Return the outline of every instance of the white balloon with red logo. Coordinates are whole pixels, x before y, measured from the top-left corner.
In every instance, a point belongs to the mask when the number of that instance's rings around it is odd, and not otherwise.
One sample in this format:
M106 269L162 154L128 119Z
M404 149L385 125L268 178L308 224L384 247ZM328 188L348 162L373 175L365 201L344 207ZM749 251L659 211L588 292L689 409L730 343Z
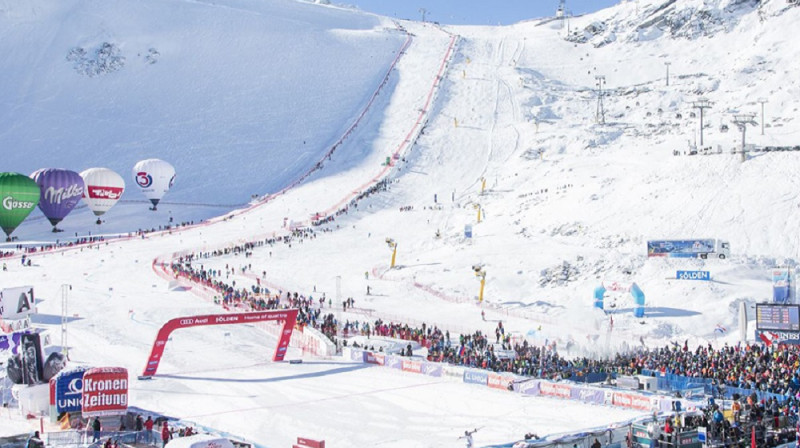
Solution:
M153 206L150 210L155 210L159 202L174 184L176 174L173 166L169 163L160 159L148 159L137 162L133 168L132 174L136 183L146 198L150 200Z
M97 216L103 215L105 213L118 202L124 191L125 187L125 183L122 177L117 173L107 168L90 168L80 173L84 181L85 187L83 198L91 211Z

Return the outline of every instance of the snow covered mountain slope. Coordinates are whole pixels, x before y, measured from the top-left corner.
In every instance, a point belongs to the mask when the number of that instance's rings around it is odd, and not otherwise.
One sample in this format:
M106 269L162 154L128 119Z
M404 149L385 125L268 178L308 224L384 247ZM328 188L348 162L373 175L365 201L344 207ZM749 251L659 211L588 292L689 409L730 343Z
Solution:
M126 230L164 225L168 212L197 221L223 210L184 204L225 204L281 189L312 168L361 112L392 65L385 89L335 154L301 184L260 207L189 230L39 258L31 270L12 263L13 283L33 283L41 292L41 312L59 315L58 286L67 282L75 285L74 359L88 363L114 363L139 371L155 328L169 318L210 309L185 292L168 292L149 266L153 259L179 251L217 248L282 233L284 221L308 222L316 213L334 213L388 172L389 190L369 196L324 227L317 238L257 250L246 260L231 255L203 262L212 269L250 265L279 289L354 298L361 314L339 314L340 319L387 319L439 325L454 332L492 331L499 319L515 334L538 343L555 340L563 352L601 354L617 348L682 341L722 343L738 341L736 305L770 298L769 268L798 258L798 151L750 151L742 162L740 133L733 116L750 113L757 124L746 127L746 142L760 147L799 146L797 96L798 51L787 34L799 20L800 9L785 0L759 2L658 2L641 0L570 20L569 28L590 36L579 40L556 20L536 20L507 27L439 27L402 22L412 39L400 58L396 59L408 36L390 21L331 8L286 2L163 3L159 2L119 3L122 13L93 14L94 3L3 5L0 43L14 79L0 110L5 170L27 172L48 165L50 155L88 167L95 151L122 173L139 155L171 159L180 172L172 205L157 213L145 212L143 203L127 203L99 229ZM242 429L240 396L268 396L271 386L251 381L231 395L229 417L213 416L213 424L240 428L250 438L283 444L304 427L300 415L339 415L322 405L287 417L285 431L269 424ZM644 246L647 239L717 237L731 242L731 260L648 260ZM171 396L157 385L139 384L141 405L178 412L198 391L182 372L206 369L188 355L165 365L185 392ZM388 425L457 414L449 430L498 415L462 415L463 402L406 411L381 399L374 408L355 399L347 405L403 414ZM633 319L629 296L609 294L610 315L592 309L592 291L603 282L637 283L647 295L646 318ZM69 49L97 49L103 42L118 43L127 61L118 71L87 76L97 65ZM446 446L455 436L424 444L430 425L410 426L407 434L385 446ZM335 417L323 430L344 444L362 426ZM65 220L68 232L97 232L86 209ZM44 219L20 225L20 238L50 238ZM512 438L527 429L521 421L482 437L486 443ZM710 270L713 282L675 281L677 269ZM287 151L313 130L310 152L301 161ZM285 382L297 395L329 398L307 383ZM484 304L478 304L474 264L487 272ZM217 181L181 183L183 171L202 177L210 166ZM386 237L398 242L397 268L390 270ZM261 29L285 29L283 40L261 40ZM344 390L367 382L359 373L338 384ZM604 123L599 123L597 82L602 79ZM707 98L701 143L697 102ZM217 352L229 350L217 337L202 341ZM246 288L254 280L234 273L229 279ZM142 149L162 140L173 143L153 152ZM272 408L251 411L267 422ZM362 442L377 442L381 425ZM764 136L761 132L761 98L765 105ZM688 17L684 25L671 29L678 17ZM391 169L381 164L398 153ZM465 238L465 225L472 225L473 237ZM263 142L276 151L262 155ZM28 145L25 153L5 149ZM60 137L73 143L54 147ZM149 25L147 33L128 31Z
M93 166L104 166L119 172L129 185L123 200L142 200L130 175L134 162L156 156L177 166L177 183L164 201L188 204L171 209L177 220L205 219L250 200L252 194L263 195L282 189L319 161L360 112L407 38L390 22L362 13L283 0L226 2L178 1L49 2L36 0L29 2L6 2L0 11L0 54L4 54L0 139L4 169L28 174L41 167L61 167L80 171ZM140 205L122 205L107 217L110 231L131 228L131 224L117 225L144 209ZM88 228L89 212L83 221L65 220L66 232ZM166 207L159 216L159 224L166 224Z

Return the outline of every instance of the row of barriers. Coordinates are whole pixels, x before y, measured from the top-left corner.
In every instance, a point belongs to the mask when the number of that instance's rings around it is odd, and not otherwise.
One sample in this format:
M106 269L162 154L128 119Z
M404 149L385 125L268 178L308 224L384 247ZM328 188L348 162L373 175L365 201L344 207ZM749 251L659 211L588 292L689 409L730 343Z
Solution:
M557 382L527 377L505 372L495 372L427 361L421 358L407 357L346 347L343 351L343 357L352 361L366 363L429 376L447 378L465 383L482 385L490 388L506 390L526 395L551 397L583 402L584 403L619 407L647 412L670 412L675 409L694 410L703 405L703 401L696 401L659 394L621 390L615 388L594 386L569 382Z
M714 380L707 378L703 378L691 377L646 369L643 369L641 374L657 378L657 386L659 390L679 391L683 391L702 388L705 395L728 399L732 399L734 395L745 397L755 394L759 400L775 399L781 404L790 397L785 395L767 392L755 389L740 388L731 386L720 386Z

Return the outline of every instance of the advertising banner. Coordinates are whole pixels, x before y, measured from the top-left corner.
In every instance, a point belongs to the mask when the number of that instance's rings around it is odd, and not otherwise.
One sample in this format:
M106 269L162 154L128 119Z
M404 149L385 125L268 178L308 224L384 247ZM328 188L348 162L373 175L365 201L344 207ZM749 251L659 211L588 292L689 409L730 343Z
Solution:
M364 354L363 360L365 363L376 364L380 364L377 359L377 354L369 351L365 351ZM382 353L381 356L382 358Z
M466 383L488 385L488 372L484 371L472 370L464 370L463 382Z
M508 390L509 385L513 383L513 378L506 375L504 375L492 372L488 374L488 379L487 383L488 387L493 388L499 389Z
M441 364L426 362L422 363L422 373L429 376L437 377L441 377L443 372L443 368Z
M10 352L10 354L15 355L19 353L19 349L21 342L21 337L25 332L21 331L8 334L4 334L0 335L0 352ZM8 353L3 354L8 356Z
M540 394L544 396L550 396L562 398L571 398L572 392L571 393L572 386L566 384L554 383L546 382L544 381L540 383Z
M119 367L104 367L100 368L92 368L84 372L82 378L81 396L82 414L89 417L120 414L124 414L127 410L128 404L128 374L127 369Z
M32 385L41 383L42 379L43 362L40 335L37 333L23 333L21 337L20 348L22 367L22 384Z
M716 244L714 239L693 239L691 240L656 240L647 242L648 256L652 257L656 256L665 257L681 257L692 258L696 257L700 254L707 253L714 253Z
M51 377L48 383L49 385L49 404L52 412L55 406L55 378L53 377L52 379Z
M448 365L444 365L442 368L442 375L447 378L456 379L463 382L463 378L465 370L463 367Z
M372 357L374 361L374 363L381 366L385 365L385 353L372 353ZM368 362L372 363L373 362L368 359L367 363Z
M616 383L619 388L635 390L640 390L640 382L638 378L633 376L628 376L618 375L616 379Z
M361 362L365 362L365 354L366 353L361 350L357 349L352 349L348 350L350 353L350 360L352 361Z
M385 366L390 368L401 369L402 369L403 365L403 358L401 357L396 356L392 355L386 355L385 358Z
M659 406L659 400L655 397L651 397L628 393L614 392L613 395L613 405L617 406L646 411L650 411Z
M86 368L77 368L66 372L62 371L54 377L55 383L55 405L57 413L68 412L80 412L82 408L81 403L83 382L83 378Z
M149 377L155 375L170 335L176 329L200 326L232 324L242 324L267 321L282 321L283 325L272 361L283 361L290 342L298 313L298 309L287 309L287 310L207 315L182 317L173 319L164 324L158 332L142 376Z
M691 280L710 281L710 271L692 271L678 270L676 273L676 279L681 280Z
M402 370L408 372L421 373L422 369L422 361L406 359L402 361Z
M582 387L573 387L571 391L571 398L574 400L579 400L585 403L600 404L604 403L605 396L605 392L602 390L592 388Z
M33 310L35 303L33 286L23 286L21 287L4 288L0 290L0 318L4 319L20 319L29 315Z
M780 269L774 269L772 273L773 285L773 303L780 304L788 304L792 303L791 284L791 275L788 268L782 268Z
M532 395L536 396L540 395L540 381L536 380L528 380L526 381L514 383L514 391L520 393L528 395Z

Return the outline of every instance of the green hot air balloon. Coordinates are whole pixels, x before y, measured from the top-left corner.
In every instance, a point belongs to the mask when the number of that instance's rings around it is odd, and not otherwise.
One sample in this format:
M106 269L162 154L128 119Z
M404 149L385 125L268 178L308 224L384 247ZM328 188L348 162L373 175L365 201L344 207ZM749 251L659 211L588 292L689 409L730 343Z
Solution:
M40 189L36 182L29 177L18 173L5 172L0 174L0 225L6 234L9 240L11 234L17 227L31 212L38 204L40 197Z

